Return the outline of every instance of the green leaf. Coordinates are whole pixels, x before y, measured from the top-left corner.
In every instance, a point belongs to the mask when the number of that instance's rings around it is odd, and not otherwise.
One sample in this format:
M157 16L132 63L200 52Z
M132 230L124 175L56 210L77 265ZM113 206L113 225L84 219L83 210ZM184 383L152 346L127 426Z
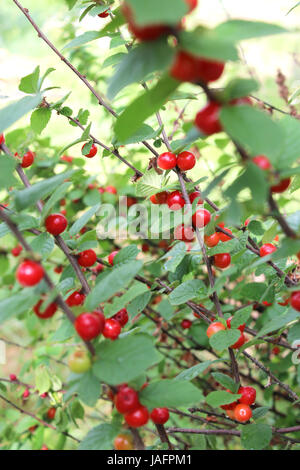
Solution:
M253 200L259 208L263 207L265 201L268 193L268 188L264 172L257 166L252 163L249 163L246 169L233 183L224 193L233 200L235 200L237 195L245 188L249 187L250 189Z
M32 112L30 120L32 129L33 129L36 134L40 134L46 127L51 117L51 110L48 108L39 108Z
M261 223L261 222L255 220L251 220L247 227L249 231L255 235L264 235L265 231Z
M263 283L253 282L254 283L249 283L243 286L242 290L241 291L241 295L245 298L249 300L253 300L258 301L263 297L268 288L267 284Z
M165 40L160 40L156 41L145 42L140 44L128 53L117 67L114 74L109 81L107 95L109 99L113 99L122 89L131 84L140 82L146 78L151 73L155 71L164 71L170 66L174 56L174 50L166 44Z
M67 179L74 174L74 169L66 172L59 174L48 179L43 180L35 184L28 188L15 192L15 203L18 210L21 210L29 206L33 205L40 199L50 194L60 185Z
M141 197L147 197L162 191L162 176L157 174L153 168L150 171L146 172L142 178L139 178L138 182L136 186L136 195L137 195Z
M101 32L97 31L88 31L77 37L68 43L64 46L63 50L69 48L77 47L90 42L97 39L101 38L102 36Z
M81 400L87 405L91 407L95 406L100 396L101 392L101 387L98 379L93 373L91 369L89 371L82 375L78 388L77 392Z
M79 400L76 400L71 403L71 410L72 418L76 420L77 419L81 419L81 421L84 417L84 409Z
M74 236L78 234L80 231L87 223L98 211L101 205L102 204L96 204L96 205L92 207L87 211L77 220L74 223L69 230L69 232L70 236Z
M139 251L136 245L130 245L121 249L116 255L114 259L114 265L116 265L120 263L128 262L136 259L137 255L138 255Z
M183 283L174 289L169 296L170 303L173 305L179 305L184 303L200 295L205 293L206 288L203 282L199 279L193 279Z
M233 42L227 40L226 36L220 37L212 30L201 29L194 31L181 31L179 35L181 47L186 51L198 57L204 57L221 61L226 61L230 60L235 61L239 59L237 50Z
M40 68L41 67L37 66L34 71L30 74L22 78L20 82L19 89L19 90L25 92L23 93L33 94L37 93L39 90L39 84Z
M280 125L283 130L285 134L284 147L281 154L278 158L276 162L277 168L282 169L286 169L299 159L300 133L300 122L292 116L286 116L280 120Z
M135 334L121 338L114 342L108 341L101 342L97 348L97 356L100 358L94 363L93 370L94 374L101 380L112 385L117 385L124 382L128 382L139 376L142 373L147 370L147 368L160 361L161 357L154 347L153 342L150 336L143 334Z
M251 315L253 307L251 305L237 311L234 315L231 321L231 327L233 328L237 328L241 325L247 322Z
M186 244L183 242L177 242L172 248L172 249L167 252L161 259L167 259L166 263L164 264L164 268L168 271L172 272L176 272L175 271L177 267L183 259L186 254Z
M58 186L50 197L44 205L42 211L41 216L41 220L44 220L51 210L66 194L68 190L72 183L70 182L65 182Z
M112 450L113 446L113 441L121 429L115 424L103 423L98 426L93 428L89 431L87 435L81 442L77 450Z
M87 309L92 310L96 308L99 304L99 303L109 299L111 296L121 289L127 287L130 282L136 275L142 267L142 262L135 260L115 267L99 282L88 296L85 304Z
M250 151L253 156L261 154L267 155L270 160L275 163L283 148L284 140L284 133L279 123L274 121L268 114L252 107L243 105L239 106L228 106L223 108L220 115L220 118L226 132L236 141Z
M137 143L142 141L156 138L159 133L160 133L161 129L157 130L156 132L153 128L146 124L143 124L133 135L124 141L120 141L115 144L116 145L128 145Z
M115 127L115 131L116 135L119 140L126 140L139 129L146 119L160 109L160 107L164 105L170 95L179 86L179 82L167 75L164 75L154 87L150 91L146 91L129 105L118 118Z
M47 258L51 253L54 248L55 244L54 239L49 233L42 233L36 237L31 243L31 247L33 251L40 254L43 258Z
M187 3L183 0L165 0L162 2L159 0L144 0L141 2L138 0L128 0L128 4L131 6L134 14L134 19L137 24L141 26L149 24L167 24L176 25L188 11Z
M227 389L229 389L231 392L236 393L239 387L239 383L238 385L232 378L225 374L218 372L216 372L211 374L218 383Z
M0 160L0 189L2 189L7 188L15 184L17 180L16 179L14 175L14 171L17 165L17 161L15 159L8 155L4 154L3 155L1 151Z
M187 381L171 380L166 379L158 382L151 383L143 390L139 393L139 397L143 405L151 409L158 407L178 407L183 406L196 405L203 401L204 399L202 392L192 384Z
M8 319L12 317L20 314L26 311L35 305L39 299L40 295L34 295L30 289L25 291L0 300L0 324L1 324Z
M35 386L40 395L49 391L51 387L51 382L50 378L49 373L45 366L44 367L43 365L38 367L35 371Z
M130 317L131 318L143 311L144 309L148 304L152 296L152 292L146 291L138 296L130 302L127 309Z
M219 351L224 351L222 350L226 349L237 342L241 334L240 330L234 329L230 329L226 330L223 330L218 332L212 336L209 340L211 347Z
M39 94L31 96L26 96L20 100L12 103L5 107L0 110L0 133L1 133L12 125L34 108L38 106L42 100L42 96L39 92Z
M247 96L252 93L258 89L258 84L256 80L252 79L241 79L237 78L230 81L224 90L223 95L225 100L228 101L235 99L240 98Z
M149 292L146 285L139 283L141 282L136 282L120 297L115 297L111 303L107 303L104 310L105 316L111 316L123 308L127 306L128 303L132 301L146 292L148 294Z
M270 426L265 424L259 424L251 424L242 426L241 438L241 442L244 448L248 450L259 450L263 449L268 446L271 440L272 436L272 430Z
M217 360L210 361L206 361L202 363L196 365L188 369L184 370L179 374L175 377L174 381L181 380L185 380L190 381L197 377L202 373L211 365L214 363L223 361L221 359L217 359Z
M257 334L257 338L265 335L274 331L276 331L287 325L291 322L295 320L300 317L300 313L292 309L291 308L288 312L283 315L278 316L273 319L266 324Z
M261 22L257 21L237 20L230 20L217 26L214 31L221 39L225 37L227 41L233 41L233 42L260 37L289 32L284 28L274 24Z
M265 416L270 410L270 408L266 407L257 407L259 408L255 408L252 413L253 419L256 420L261 418Z
M242 395L230 393L225 391L215 391L210 393L206 396L206 401L208 405L212 406L214 408L224 405L232 403L238 400L241 396Z

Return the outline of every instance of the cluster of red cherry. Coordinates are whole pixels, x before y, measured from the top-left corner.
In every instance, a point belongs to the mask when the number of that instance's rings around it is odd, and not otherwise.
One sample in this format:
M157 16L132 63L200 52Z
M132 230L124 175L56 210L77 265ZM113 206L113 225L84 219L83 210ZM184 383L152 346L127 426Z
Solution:
M109 392L109 396L112 400L118 412L124 415L126 423L131 427L138 428L147 424L149 418L156 424L161 425L165 424L169 418L169 412L167 408L154 408L150 414L147 408L140 404L138 392L126 384L123 384L117 387L117 392L114 394L111 389ZM145 383L142 388L143 390L149 383Z
M229 418L234 419L239 422L244 423L250 420L252 416L252 411L250 406L254 404L256 399L256 390L252 387L245 387L241 386L237 393L242 396L236 401L232 403L226 405L222 405L221 408L226 411ZM232 393L229 389L227 392Z
M226 326L220 321L212 322L209 326L206 333L208 338L212 337L214 335L220 331L228 329L232 328L231 327L231 322L233 318L234 317L231 317L226 320ZM236 343L229 347L232 349L238 349L244 345L247 340L244 334L244 331L246 326L247 325L243 324L238 327L240 331L240 336Z

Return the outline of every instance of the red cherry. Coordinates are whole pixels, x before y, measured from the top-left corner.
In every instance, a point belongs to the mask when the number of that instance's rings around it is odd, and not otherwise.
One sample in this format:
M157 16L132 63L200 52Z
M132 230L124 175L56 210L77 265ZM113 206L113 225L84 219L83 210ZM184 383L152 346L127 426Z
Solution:
M104 191L109 193L112 194L117 194L117 189L113 186L107 186L104 190Z
M5 142L4 134L2 134L4 133L0 134L0 145L4 144Z
M58 307L57 307L56 303L52 303L43 311L40 310L41 305L42 307L43 301L44 300L40 300L33 308L34 312L39 318L43 319L47 319L52 317L56 312Z
M211 82L213 82L219 79L223 73L225 66L224 62L220 62L203 58L199 59L198 59L196 67L197 73L197 78L202 81L206 83Z
M177 158L177 165L180 170L185 171L192 169L195 165L196 164L196 160L195 155L190 152L186 151L180 153Z
M226 330L225 326L220 322L214 322L209 325L209 326L206 333L208 337L209 338L218 332L222 330Z
M184 329L188 329L192 326L192 322L188 319L183 319L181 323L181 327Z
M116 395L114 400L117 411L122 414L128 413L135 410L141 406L139 400L138 394L135 390L130 387L126 386L126 387L121 388Z
M23 393L22 397L24 398L22 399L25 399L29 397L30 396L30 392L27 388Z
M60 266L56 266L54 269L54 272L58 274L62 273L63 269L63 266L62 265L58 265Z
M137 204L137 199L135 197L127 196L126 199L126 206L129 208L136 204Z
M164 170L168 170L173 169L176 165L177 159L176 155L170 152L166 152L162 154L157 158L157 166Z
M73 157L65 155L64 154L61 158L61 160L62 160L68 163L72 163L73 159Z
M89 267L93 265L96 261L97 260L97 256L94 250L90 249L89 249L79 253L77 260L79 265L83 267Z
M251 220L250 219L246 219L244 223L245 226L249 226L247 225L249 224Z
M275 355L279 355L280 353L280 348L276 346L277 347L275 347L272 349L272 353Z
M283 300L283 302L278 302L279 305L283 306L287 306L290 302L290 298L285 298L287 299Z
M156 200L158 204L166 204L168 195L168 192L164 191L163 192L157 193L155 194Z
M262 301L262 303L264 306L268 306L267 307L272 305L273 304L266 301Z
M189 13L194 10L197 6L198 2L198 0L185 0L188 5L189 9L188 13L189 11Z
M95 338L101 334L104 328L105 319L103 314L99 312L93 312L91 313L83 313L78 316L75 321L74 325L77 332L80 337L85 341L89 341Z
M138 39L142 41L150 41L155 40L164 34L168 33L170 29L168 26L162 25L155 25L139 26L134 22L134 18L133 13L129 5L125 3L122 8L123 13L128 22L129 29L134 36Z
M114 449L117 450L121 451L122 450L133 450L134 448L134 446L133 437L126 433L127 434L119 434L114 440Z
M294 291L296 292L292 292L291 297L291 301L290 299L291 305L295 310L296 310L300 312L300 291Z
M131 427L136 428L138 428L144 425L148 422L149 418L149 413L146 407L142 406L141 407L125 415L125 420L127 424Z
M249 421L252 416L252 412L250 407L248 405L240 404L236 406L234 410L234 416L237 421L243 423Z
M208 247L212 247L216 246L219 242L220 241L219 237L219 233L216 233L216 232L209 236L205 235L204 237L204 241L205 243Z
M98 13L98 17L103 18L105 18L109 16L109 10L110 9L106 10L103 12L99 14Z
M122 327L123 327L127 324L128 320L129 319L127 310L124 308L123 308L114 315L113 316L112 318L118 321L121 326Z
M56 412L56 408L52 407L53 408L48 409L47 414L47 416L49 420L53 420L55 417Z
M238 349L244 345L246 341L246 338L242 332L240 336L240 337L236 343L235 343L231 346L229 347L232 349Z
M178 226L177 226L174 231L174 237L176 240L180 240L188 242L193 240L195 236L192 226L187 226L183 224Z
M271 186L271 192L274 193L281 193L285 191L289 186L291 182L291 179L289 178L281 180L277 185L275 185Z
M220 104L213 102L208 103L196 116L195 120L195 124L202 133L206 135L211 135L222 131L222 127L219 120L219 116L221 108Z
M251 405L255 402L256 398L256 390L252 387L243 387L241 386L238 391L239 392L237 393L242 395L240 399L239 397L239 402L242 404L247 405Z
M215 266L220 268L223 269L227 268L230 264L231 262L231 258L230 254L226 253L220 253L222 254L218 254L214 255L214 262Z
M150 195L150 199L151 203L156 205L159 204L156 198L156 194L155 194L151 196Z
M260 156L257 156L252 159L253 163L263 170L269 170L273 167L272 166L269 160L266 156L262 155L258 155Z
M232 316L230 317L226 320L227 326L230 330L231 326L231 322L234 317ZM239 326L238 325L238 329L242 332L244 332L246 324L245 323Z
M108 261L111 266L115 265L114 264L114 257L118 254L118 250L114 251L111 253L110 254L108 257Z
M221 405L221 407L222 409L227 411L230 410L234 410L236 406L238 403L239 402L235 401L229 404L223 405ZM232 392L228 389L226 390L227 392L232 394Z
M121 332L121 326L119 322L115 319L114 318L110 318L106 320L105 319L105 323L104 328L102 333L105 338L113 340L116 340Z
M31 166L33 164L35 156L35 153L29 150L29 151L26 152L23 157L22 160L21 164L22 168L26 168Z
M163 425L168 421L169 417L169 412L167 408L154 408L151 413L150 416L150 417L154 424L158 424Z
M269 243L265 243L267 244L262 245L260 249L260 257L263 257L269 255L277 250L277 248L273 245Z
M49 450L49 449L44 443L41 448L41 450Z
M219 238L222 242L224 242L228 241L232 239L233 238L227 235L222 232L218 232ZM224 230L227 230L225 231L232 235L232 231L229 229L224 227Z
M76 291L70 295L66 300L67 305L71 307L76 306L83 305L85 300L85 295L78 291Z
M60 213L56 213L48 216L45 221L45 225L47 232L53 234L51 235L57 236L63 232L64 232L68 224L66 217Z
M145 244L141 244L143 245L141 246L142 252L146 253L149 252L150 248L148 244L147 243L143 243Z
M201 193L199 191L195 191L189 195L190 203L193 204L194 200L198 198L199 198L197 204L198 205L202 205L203 203L203 199L201 197Z
M17 376L14 374L10 374L9 378L10 376L10 381L12 381L12 382L17 380Z
M88 154L84 155L87 158L93 158L97 153L97 148L95 144L92 144L91 148ZM84 144L82 147L82 151L83 153L85 146L88 144Z
M176 190L169 194L167 198L167 204L170 209L174 211L179 210L184 207L185 203L185 201L183 197L181 192L178 190Z
M211 215L209 211L203 208L199 209L194 213L192 217L193 225L197 227L198 228L202 228L209 224L209 223L211 219Z
M29 287L34 286L40 282L44 276L44 270L42 266L38 263L30 260L25 260L18 268L16 273L16 277L19 283L24 287Z
M197 57L189 53L184 51L180 51L176 56L170 72L171 76L176 79L180 81L189 81L193 82L198 80L206 83L215 81L220 78L224 70L225 65L221 62L215 62L217 61Z
M18 255L22 252L23 248L20 244L18 245L17 246L13 248L11 252L14 257L20 256Z

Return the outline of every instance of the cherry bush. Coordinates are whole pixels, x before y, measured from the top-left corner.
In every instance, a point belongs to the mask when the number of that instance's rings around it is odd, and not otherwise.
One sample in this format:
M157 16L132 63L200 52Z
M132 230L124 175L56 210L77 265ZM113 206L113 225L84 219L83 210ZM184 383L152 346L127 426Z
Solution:
M211 29L196 23L198 0L127 0L123 2L65 0L69 10L57 45L47 36L22 0L11 0L24 22L31 22L33 36L41 48L48 48L90 95L92 106L99 105L94 121L103 123L95 136L89 106L73 110L71 91L55 102L55 68L44 71L38 66L20 81L19 90L25 96L0 110L1 268L0 310L1 344L19 352L19 370L7 370L0 380L1 449L83 450L182 449L298 449L300 441L299 385L300 369L297 348L300 344L300 289L299 285L300 231L299 191L300 117L281 73L276 77L285 110L256 97L260 86L243 65L233 68L240 58L240 41L290 33L277 24L231 19ZM65 148L55 146L46 130L50 119L58 121L65 135ZM102 63L94 44L109 39L111 51ZM97 31L76 32L90 15L98 21ZM201 166L202 154L208 152L215 169L207 174ZM72 142L68 136L71 125L77 137Z

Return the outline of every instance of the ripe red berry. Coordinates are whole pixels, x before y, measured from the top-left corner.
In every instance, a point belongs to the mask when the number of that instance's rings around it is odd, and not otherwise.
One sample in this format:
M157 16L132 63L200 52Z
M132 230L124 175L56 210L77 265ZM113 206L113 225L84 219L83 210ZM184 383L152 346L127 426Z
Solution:
M23 392L22 398L23 396L23 399L27 399L30 395L30 391L27 389Z
M115 406L119 413L123 414L128 413L135 410L141 406L139 400L138 394L133 388L126 386L127 387L122 387L118 392L115 397Z
M97 148L95 144L92 144L91 148L88 154L84 155L87 158L93 158L97 153ZM85 146L88 144L84 144L82 147L82 151L83 153Z
M256 398L256 390L252 387L243 387L241 386L238 391L239 392L237 393L242 395L239 399L240 404L251 405L255 402Z
M238 340L231 346L229 347L232 349L238 349L244 345L246 341L246 338L242 332Z
M289 178L281 180L278 184L271 186L271 192L274 193L281 193L285 191L289 186L291 182L291 180L292 179Z
M226 330L225 326L220 322L214 322L209 325L209 326L206 333L208 337L209 338L218 332L222 330Z
M197 227L198 228L202 228L209 224L209 223L211 219L211 215L210 213L207 209L201 208L194 213L192 217L193 225Z
M177 165L180 170L185 171L192 169L194 167L196 163L196 159L193 153L186 151L180 153L177 158Z
M62 160L68 163L72 163L73 159L73 158L72 156L64 155L61 157L61 161Z
M214 102L210 102L197 114L195 120L195 124L202 133L206 135L211 135L222 131L222 126L219 120L219 116L221 108L220 104Z
M117 249L116 251L114 251L111 253L110 254L108 257L108 261L111 266L115 265L114 264L114 258L118 253Z
M192 326L192 322L188 319L183 319L181 323L181 327L184 329L188 329Z
M41 311L40 308L42 306L43 302L42 298L33 308L34 312L39 318L43 319L47 319L53 317L56 312L58 307L57 307L56 303L52 303L48 305L44 311Z
M94 250L90 249L89 249L79 253L77 260L79 265L83 267L89 267L93 265L96 261L97 260L97 256Z
M163 425L168 421L169 417L169 412L167 408L154 408L151 413L150 416L150 417L153 422L153 423Z
M142 406L135 410L126 414L125 416L125 420L126 422L129 426L134 428L138 428L148 423L149 417L149 413L146 407Z
M113 340L116 340L121 332L121 326L119 322L115 319L114 318L110 318L106 320L105 319L105 323L104 328L102 333L105 338Z
M188 13L189 12L190 12L194 10L197 6L198 2L198 0L185 0L188 5L189 9Z
M176 240L180 240L188 242L193 240L195 236L192 226L189 226L182 224L178 226L177 226L174 231L174 237Z
M249 421L252 416L252 412L250 407L248 405L240 404L239 404L235 407L234 412L234 416L237 421L243 423Z
M260 249L260 256L263 257L271 254L277 250L277 248L273 245L269 243L265 243L267 244L262 245Z
M165 204L167 202L168 192L164 191L163 192L157 193L155 194L156 200L158 204Z
M171 76L176 79L180 81L188 81L192 82L197 81L201 81L206 83L215 81L220 78L223 72L225 67L224 63L211 60L203 58L197 57L185 51L179 51L176 56L174 62L170 71Z
M4 133L0 134L0 145L4 144L5 142L4 134L2 134Z
M266 156L262 155L258 155L260 156L257 156L252 159L253 163L263 170L269 170L273 167L272 166L269 160Z
M47 412L47 416L49 420L53 420L55 417L56 412L56 408L52 407L53 408L49 408Z
M99 263L93 268L92 268L94 273L98 274L102 272L104 269L104 265L100 263Z
M268 306L267 307L272 305L273 304L266 301L262 301L262 303L264 306Z
M133 437L128 434L122 434L124 433L120 434L114 439L114 449L117 450L121 451L122 450L133 450L134 448Z
M189 199L191 204L193 204L194 200L197 199L198 199L197 205L199 205L203 204L203 198L202 200L200 191L195 191L189 195Z
M56 266L54 269L54 272L58 274L62 273L63 269L63 266L62 265L58 265L60 266Z
M10 381L12 381L12 382L17 380L17 376L14 374L10 374L9 378L10 376Z
M232 239L231 237L227 235L222 232L218 232L219 238L222 242L224 242L228 241ZM232 235L232 231L229 229L225 227L224 226L224 230L227 230L225 231Z
M292 292L291 297L291 298L290 302L292 307L296 310L300 312L300 291L299 291Z
M157 164L159 167L160 168L164 170L168 170L173 169L176 165L177 159L176 155L170 152L166 152L162 154L157 158Z
M178 190L176 190L169 194L167 198L167 204L170 209L174 211L179 210L184 207L185 203L185 201L183 197L181 192Z
M219 242L220 241L219 237L219 233L216 233L216 232L209 236L205 235L204 237L204 241L205 243L208 247L212 247L216 246Z
M129 319L127 310L124 308L114 314L112 318L118 321L121 326L122 327L123 327L127 324L128 320Z
M83 313L78 316L75 321L74 325L77 332L80 337L85 341L89 341L95 338L100 335L103 331L105 320L104 315L99 312L93 312L91 313Z
M60 213L56 213L48 216L45 221L45 225L47 232L53 234L51 235L57 236L63 232L64 232L68 224L66 217Z
M230 254L226 253L220 253L222 254L218 254L214 255L214 265L219 268L224 269L228 267L229 266L231 262L231 258Z
M71 307L76 306L83 305L85 300L85 295L78 291L76 291L70 295L66 300L67 305Z
M113 186L107 186L104 190L104 192L107 192L111 194L117 194L117 189Z
M156 197L156 194L152 195L151 194L150 199L151 203L155 205L159 204Z
M273 355L279 355L280 353L280 348L277 346L275 346L272 350Z
M23 157L22 160L21 164L22 168L26 168L31 166L33 164L35 156L35 153L29 150L29 151L26 152Z
M135 23L134 18L133 12L128 4L124 3L122 9L124 15L128 22L129 29L134 36L138 39L142 41L150 41L158 39L162 35L168 33L170 28L167 26L158 24L156 25L139 26Z
M226 320L227 326L230 330L231 326L231 322L234 317L232 316L230 317ZM239 326L238 325L238 329L242 332L244 332L246 324L245 323Z
M110 9L106 10L103 12L99 14L98 13L98 17L103 18L105 18L109 16L109 10Z
M15 257L19 256L23 249L23 248L20 244L18 245L11 250L12 255Z
M143 243L141 247L143 253L145 253L149 252L150 248L148 244L147 243Z
M44 270L42 266L38 263L30 260L25 260L18 268L16 273L16 277L19 283L24 287L31 287L37 284L41 281L44 276Z

